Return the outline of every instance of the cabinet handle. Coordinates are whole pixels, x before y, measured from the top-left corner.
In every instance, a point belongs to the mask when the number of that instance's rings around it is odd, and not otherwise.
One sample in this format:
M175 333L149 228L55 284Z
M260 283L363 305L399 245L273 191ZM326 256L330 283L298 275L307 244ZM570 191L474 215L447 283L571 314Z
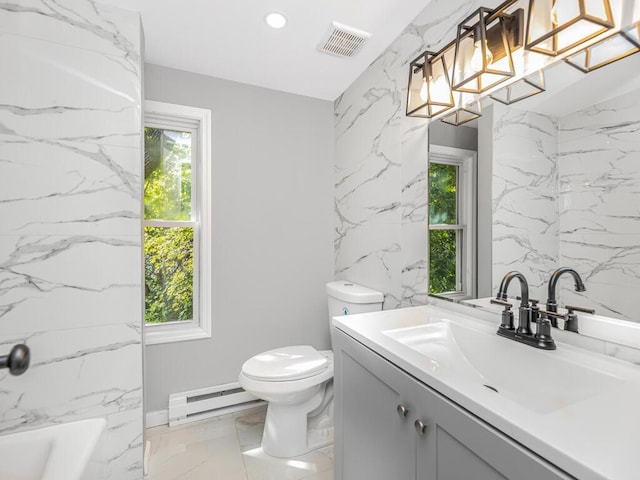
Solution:
M28 369L30 361L30 351L28 346L24 344L18 344L13 346L9 354L5 356L0 356L0 368L8 368L11 375L21 375Z
M397 406L397 411L398 415L402 418L406 418L408 414L408 409L403 405L401 404Z
M415 428L417 433L420 435L424 435L427 429L427 425L426 425L420 420L416 420L414 423Z

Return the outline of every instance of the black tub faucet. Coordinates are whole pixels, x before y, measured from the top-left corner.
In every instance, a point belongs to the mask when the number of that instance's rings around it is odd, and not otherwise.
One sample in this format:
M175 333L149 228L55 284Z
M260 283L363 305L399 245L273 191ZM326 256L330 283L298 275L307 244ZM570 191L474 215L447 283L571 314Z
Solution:
M550 278L548 286L548 296L546 304L546 311L557 313L558 309L558 305L556 299L557 284L561 276L566 273L570 274L573 276L575 283L575 291L580 292L586 291L583 281L577 271L571 268L565 267L561 267L553 272ZM558 327L556 318L551 319L553 327Z

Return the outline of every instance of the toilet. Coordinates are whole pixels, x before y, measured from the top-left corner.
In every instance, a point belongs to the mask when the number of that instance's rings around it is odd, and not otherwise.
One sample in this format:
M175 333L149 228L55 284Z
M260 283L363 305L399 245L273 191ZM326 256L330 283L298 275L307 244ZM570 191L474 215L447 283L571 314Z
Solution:
M329 350L319 350L307 345L280 347L256 355L244 363L239 378L239 384L248 392L268 403L262 442L263 452L275 457L287 458L298 456L333 443L333 353ZM347 281L332 281L325 286L328 296L329 320L335 316L371 312L381 310L384 297L382 293Z

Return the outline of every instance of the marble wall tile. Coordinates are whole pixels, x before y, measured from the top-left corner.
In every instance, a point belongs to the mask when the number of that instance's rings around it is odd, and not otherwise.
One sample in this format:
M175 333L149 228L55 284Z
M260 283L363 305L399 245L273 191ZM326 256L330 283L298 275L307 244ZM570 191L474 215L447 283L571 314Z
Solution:
M637 160L640 149L640 124L637 113L640 103L637 95L625 95L598 104L559 119L559 173L560 253L562 263L575 268L584 280L587 290L584 294L575 293L570 282L562 283L559 296L564 303L593 308L600 314L640 322L637 307L637 292L640 287L640 167Z
M95 51L80 49L32 38L9 34L0 34L0 57L13 68L6 68L0 80L0 134L12 134L28 140L57 140L86 142L139 148L139 132L141 120L141 106L138 101L141 96L141 77L139 71L132 71L128 63Z
M402 257L401 284L402 290L400 303L401 307L425 304L427 299L428 271L427 257L428 247L428 237L426 233L428 228L427 185L428 166L424 159L423 153L428 149L428 126L423 121L403 116L402 156L403 160L401 201L402 205L401 230L401 244Z
M121 58L127 62L132 70L141 71L141 26L139 16L129 14L123 15L120 9L98 3L94 1L60 0L53 2L42 0L1 0L0 5L0 32L9 33L43 40L72 47L85 49Z
M401 302L400 272L402 261L398 230L401 228L399 223L392 223L388 224L378 224L364 225L349 231L347 235L342 238L340 248L336 253L336 266L335 276L339 279L347 279L381 291L385 293L385 308L396 308ZM364 279L359 281L355 278ZM345 266L340 268L340 264Z
M0 234L39 235L133 235L139 232L141 184L140 165L141 152L139 148L126 148L99 144L29 139L12 135L0 137L0 156L3 160L3 174L0 178L0 188L2 195L0 202Z
M6 67L0 79L0 239L0 354L6 354L14 344L24 342L31 348L31 367L22 377L12 377L6 370L0 371L0 434L92 417L108 419L107 446L109 478L139 480L142 476L142 317L141 178L142 38L139 14L100 6L91 0L23 1L0 1L0 54Z
M26 332L89 327L103 325L130 323L132 319L140 315L142 289L141 282L141 250L140 237L110 237L98 235L85 235L67 236L63 235L35 236L0 235L0 334L18 334Z
M421 304L426 301L427 285L427 216L426 212L427 138L427 120L405 118L408 63L425 49L438 49L454 38L457 24L479 6L479 2L433 0L416 18L336 101L334 106L335 122L335 276L384 291L385 300L384 308ZM500 2L489 2L492 7Z
M529 282L530 296L543 301L546 297L546 283L551 272L557 267L559 254L558 239L558 222L557 125L553 118L497 104L494 107L493 170L492 184L493 216L492 250L493 268L492 291L497 291L504 274L511 270L521 271Z
M122 412L107 415L107 431L110 438L112 447L108 454L108 464L107 479L140 480L143 476L143 407L141 403L140 405Z
M141 407L142 395L142 386L140 382L141 356L141 339L138 330L130 325L124 324L80 329L29 332L24 334L1 334L0 345L8 347L18 340L25 343L30 347L32 359L29 370L20 377L11 376L5 369L0 374L2 393L0 397L0 433L7 433L21 429L26 426L30 428L95 416L98 406L101 417Z

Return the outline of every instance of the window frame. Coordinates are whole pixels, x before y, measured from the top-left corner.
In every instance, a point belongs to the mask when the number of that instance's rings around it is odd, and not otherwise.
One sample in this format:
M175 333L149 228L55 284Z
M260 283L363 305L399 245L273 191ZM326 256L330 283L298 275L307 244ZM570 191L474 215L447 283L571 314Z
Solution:
M211 292L211 223L212 178L211 171L211 111L206 109L148 100L144 102L143 127L181 130L192 132L192 160L191 164L192 186L191 199L192 221L144 220L144 187L142 195L143 214L142 219L143 239L145 226L170 227L189 227L194 229L193 319L189 320L152 324L144 323L144 336L146 345L167 343L208 338L212 337ZM144 185L144 170L141 178Z
M470 298L475 298L477 290L476 279L476 261L477 243L476 216L477 206L474 200L476 198L477 152L463 149L439 145L430 145L428 156L428 163L448 164L458 166L457 185L457 224L429 224L429 215L427 211L427 231L438 230L453 230L458 232L456 249L460 261L456 263L456 282L458 283L456 291L434 294L446 298L458 300ZM430 237L428 232L427 238L427 245L429 245ZM429 208L429 198L427 198L427 210ZM429 273L426 280L429 281ZM427 191L427 196L431 193Z

